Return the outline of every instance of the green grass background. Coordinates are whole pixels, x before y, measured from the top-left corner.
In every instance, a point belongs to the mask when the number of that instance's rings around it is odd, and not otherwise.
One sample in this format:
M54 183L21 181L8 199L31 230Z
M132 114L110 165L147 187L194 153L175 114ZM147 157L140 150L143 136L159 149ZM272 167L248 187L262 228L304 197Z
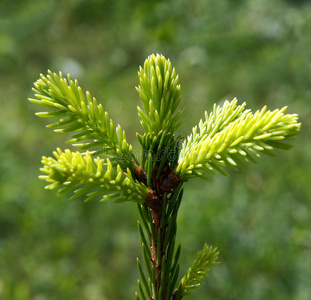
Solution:
M69 137L54 133L45 127L46 121L33 116L39 108L28 102L33 82L48 69L69 73L105 107L115 122L126 130L129 142L139 151L135 133L142 132L135 109L140 100L134 88L138 83L137 74L138 68L150 53L160 53L169 58L180 76L185 120L179 132L187 135L214 103L220 104L235 97L248 103L248 107L256 111L266 104L271 110L288 105L288 113L298 113L302 124L302 132L293 143L294 148L289 151L278 151L276 157L262 157L257 165L250 165L248 171L230 172L230 178L216 174L211 182L193 180L185 184L185 194L179 215L178 240L182 243L181 270L185 271L205 242L219 248L221 264L212 269L205 285L187 299L248 300L309 300L311 296L311 198L310 194L311 152L311 108L311 6L309 1L297 0L183 0L177 1L113 0L1 0L0 6L0 300L7 300L110 300L134 299L137 278L136 257L140 255L139 237L136 229L137 207L131 203L122 204L72 201L43 189L45 183L38 180L41 155L49 156L56 147L70 147L63 142Z

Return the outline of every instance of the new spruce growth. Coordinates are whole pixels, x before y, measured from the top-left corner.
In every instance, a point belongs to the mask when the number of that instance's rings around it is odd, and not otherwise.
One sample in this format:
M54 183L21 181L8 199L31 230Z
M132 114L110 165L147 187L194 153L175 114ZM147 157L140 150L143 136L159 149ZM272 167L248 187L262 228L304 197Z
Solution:
M138 226L144 261L144 269L139 259L137 263L140 277L136 299L177 300L189 295L194 289L199 287L211 267L217 264L218 251L206 245L180 280L179 267L180 245L176 246L177 216L183 193L183 184L190 179L197 177L209 179L216 171L226 176L226 166L236 169L256 160L262 154L274 155L274 149L289 149L291 146L283 141L293 138L300 130L297 114L285 114L286 107L270 111L265 107L253 114L250 109L245 109L246 103L238 104L238 100L226 101L221 108L215 104L212 113L205 112L205 118L194 127L191 134L183 140L176 132L181 123L182 110L179 106L181 99L178 77L169 60L161 55L150 55L139 70L139 85L136 89L142 101L142 107L138 107L138 116L145 133L136 135L142 147L141 157L136 157L120 125L115 126L108 113L89 92L84 93L77 81L68 76L58 75L49 71L47 77L41 74L40 78L34 85L35 99L28 99L32 102L49 108L48 112L38 112L38 116L56 119L48 127L59 133L72 133L69 144L87 151L83 153L57 149L54 153L54 157L42 157L41 179L48 181L47 189L58 189L59 196L73 190L73 198L83 197L87 201L94 199L111 200L118 202L129 201L136 202L140 218Z

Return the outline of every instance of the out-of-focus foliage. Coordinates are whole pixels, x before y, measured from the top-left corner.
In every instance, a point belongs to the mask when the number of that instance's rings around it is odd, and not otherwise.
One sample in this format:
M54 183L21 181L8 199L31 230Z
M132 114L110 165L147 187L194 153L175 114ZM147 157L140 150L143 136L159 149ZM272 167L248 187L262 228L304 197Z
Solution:
M181 260L185 266L190 265L194 254L205 242L218 248L221 264L211 271L206 283L191 299L253 299L308 300L311 293L311 201L309 180L311 171L310 115L311 83L310 36L311 7L308 1L263 0L215 1L210 0L136 1L87 0L73 1L5 0L0 3L0 211L0 299L17 300L73 299L80 300L115 299L134 299L137 278L136 257L140 252L139 237L136 229L137 207L131 203L122 204L70 201L65 197L59 198L43 189L44 184L37 179L41 156L52 152L66 137L58 136L45 128L45 122L34 116L35 109L26 99L32 95L31 86L38 76L47 70L68 72L86 86L110 114L129 134L127 138L135 149L135 132L142 133L137 116L138 96L133 86L138 86L136 69L150 53L161 53L170 59L180 76L182 104L185 108L186 121L179 131L184 132L196 124L205 109L211 112L212 104L236 97L254 110L266 104L272 109L288 106L287 113L298 113L302 124L302 132L295 141L292 151L281 152L274 158L264 157L258 166L250 164L249 171L232 172L230 177L215 176L209 183L197 180L189 184L181 206L178 237L183 246Z

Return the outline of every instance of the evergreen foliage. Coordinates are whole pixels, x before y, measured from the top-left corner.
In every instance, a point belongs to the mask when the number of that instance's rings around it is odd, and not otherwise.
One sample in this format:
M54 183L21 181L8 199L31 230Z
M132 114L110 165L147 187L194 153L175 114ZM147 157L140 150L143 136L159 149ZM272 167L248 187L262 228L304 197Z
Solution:
M88 91L84 94L76 79L74 82L69 74L67 79L63 77L62 73L57 74L49 71L47 76L41 75L37 82L35 82L33 90L37 99L28 99L34 103L54 109L47 112L39 112L35 115L46 118L59 118L59 121L50 124L46 127L53 128L55 132L62 133L66 133L70 132L74 133L72 137L68 142L79 148L88 149L99 146L105 157L110 157L121 165L124 171L128 169L134 170L133 162L137 161L132 151L132 146L127 143L125 133L119 124L116 128L113 122L110 118L108 113L104 110L102 105L97 103L97 101Z
M211 267L217 264L218 255L217 248L214 249L206 244L205 244L202 251L198 252L197 256L192 265L186 272L180 283L180 295L184 296L191 294L192 290L197 288L203 283L202 280L207 274Z
M291 138L299 132L300 125L297 121L298 117L296 114L290 115L284 115L286 107L272 111L267 111L266 106L253 114L250 110L244 110L246 103L237 106L237 98L230 102L226 101L222 107L214 105L213 111L209 114L205 111L205 121L200 120L199 125L194 127L184 143L180 152L178 165L176 173L183 181L193 177L199 177L206 178L216 170L225 175L227 173L222 169L227 165L235 168L239 165L245 168L245 163L256 162L256 158L260 156L260 152L270 155L274 155L273 148L286 149L292 148L290 145L282 142L283 140Z
M140 277L136 299L175 300L188 295L201 284L210 267L217 263L218 254L214 248L205 245L178 285L180 246L175 247L177 228L177 216L183 193L183 185L189 178L198 177L206 179L216 170L225 175L224 167L228 164L233 167L242 166L258 157L260 153L272 155L274 148L288 149L291 147L282 141L293 138L301 130L297 115L284 114L286 108L269 111L266 107L254 113L245 109L245 103L238 105L236 99L230 102L226 101L222 107L215 105L213 111L209 114L205 111L205 121L200 121L179 149L180 137L174 134L181 123L180 118L183 110L179 109L180 99L180 87L176 73L169 60L161 55L150 55L138 72L140 83L137 90L142 101L144 111L138 107L138 114L145 133L137 136L142 146L142 154L140 162L134 155L131 146L127 143L125 134L119 125L115 127L107 112L87 91L85 95L77 81L73 81L69 74L67 79L49 71L47 76L42 75L35 85L34 91L37 99L29 99L33 103L49 107L52 111L36 113L41 117L54 117L60 120L47 126L61 133L72 132L73 136L68 142L83 149L94 149L85 153L58 150L54 152L54 158L43 157L41 170L45 175L39 177L49 183L46 188L50 189L59 188L59 195L75 190L72 198L83 197L88 201L101 196L103 201L112 199L118 202L129 201L136 201L141 221L138 225L145 266L145 271L138 259L137 263Z
M75 188L75 192L71 199L76 198L87 194L86 202L97 197L102 197L102 201L113 199L118 202L129 201L133 201L144 202L149 194L149 190L144 184L136 182L133 178L130 170L128 169L126 174L119 165L114 166L109 158L103 159L99 157L93 158L89 152L82 154L79 152L72 152L68 149L63 152L59 149L53 153L56 159L49 157L43 157L42 162L44 167L40 170L48 175L41 175L40 178L52 183L45 187L52 190L61 186L57 195L63 195Z
M172 152L177 159L176 139L174 134L182 122L180 118L182 114L183 110L178 107L181 101L179 79L174 67L173 69L171 62L161 55L150 55L146 60L143 68L140 66L138 74L140 84L136 89L139 95L143 105L143 110L138 106L138 115L142 126L145 131L144 135L137 134L137 137L144 150L142 154L142 165L147 169L146 164L149 155L153 158L152 170L155 171L157 162L161 161L160 167L157 172L159 176L162 167L166 164L172 167L176 164L176 160L169 159L169 154L172 158Z
M146 133L150 133L156 136L161 131L174 133L181 123L179 121L182 111L179 106L181 100L180 91L179 79L174 67L172 68L171 62L161 55L151 55L146 60L144 64L144 68L140 67L138 73L140 85L136 89L138 92L144 108L145 112L138 106L138 114L142 125Z

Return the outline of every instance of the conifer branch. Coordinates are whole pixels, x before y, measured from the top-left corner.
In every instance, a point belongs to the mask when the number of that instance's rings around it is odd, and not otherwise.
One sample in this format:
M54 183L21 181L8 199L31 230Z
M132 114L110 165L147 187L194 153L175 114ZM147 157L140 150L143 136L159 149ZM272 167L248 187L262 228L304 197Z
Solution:
M143 135L137 134L137 137L143 148L148 151L143 153L142 161L142 165L145 165L149 152L152 157L152 170L156 171L156 161L161 161L162 163L158 170L159 173L166 162L171 166L176 164L167 156L175 150L176 142L177 138L173 135L182 122L180 118L182 114L183 110L178 108L181 100L180 93L180 86L178 82L179 78L171 64L170 60L161 55L156 55L150 55L146 60L143 68L140 67L138 74L140 84L136 88L142 101L143 109L138 106L138 114L141 124L145 131ZM176 152L176 162L178 156Z
M292 147L282 141L293 138L300 131L300 123L297 122L298 118L297 114L284 114L286 107L272 111L267 111L266 107L259 111L257 111L253 114L250 110L243 111L245 103L236 107L237 101L236 98L231 102L226 101L222 108L214 106L214 111L209 115L205 112L205 123L201 120L198 125L193 128L192 133L185 141L180 152L176 174L181 180L185 180L195 177L200 177L206 179L216 170L225 175L226 175L224 168L227 164L235 169L238 165L244 168L247 162L256 162L256 158L260 156L260 152L270 155L274 155L273 148L286 149Z
M50 111L37 113L41 117L53 117L59 120L47 126L58 132L70 132L74 134L68 142L83 149L101 150L83 153L59 150L54 151L54 157L43 157L40 178L48 182L47 189L58 189L58 194L62 195L68 192L73 192L72 199L83 196L86 201L98 198L102 201L112 199L117 202L130 201L136 202L141 220L138 224L145 268L137 261L140 277L136 299L171 300L179 300L200 286L210 267L217 264L218 252L205 244L203 250L199 252L193 264L178 284L179 271L180 245L175 249L178 211L182 200L184 182L193 177L207 178L216 171L226 175L225 168L228 165L234 168L245 167L248 162L255 162L260 153L274 155L273 149L289 149L291 146L283 142L292 138L301 130L297 115L284 114L286 107L270 111L265 108L254 113L245 109L246 103L237 106L237 100L226 101L222 107L215 104L211 113L205 112L205 121L201 120L193 129L180 148L180 137L176 136L176 131L181 123L180 88L177 75L169 60L161 55L150 55L138 72L140 86L136 88L142 101L142 108L138 107L138 115L145 133L136 135L143 148L140 165L133 153L131 145L127 143L125 133L119 125L115 127L107 112L103 108L88 92L84 94L77 81L73 81L69 74L67 79L50 71L47 76L42 75L34 85L35 99L28 99L32 102L52 109Z
M219 264L217 263L218 255L217 248L213 249L212 247L205 244L202 251L199 251L192 265L186 272L183 278L181 279L178 293L176 299L180 299L184 296L191 294L192 291L197 288L202 284L203 284L202 279L207 276L207 274L212 266Z
M95 198L101 198L101 202L112 199L118 202L129 201L139 202L143 203L149 198L149 190L144 184L139 182L133 178L130 170L128 169L126 174L119 165L114 165L109 159L93 158L89 152L82 154L79 152L72 152L68 149L64 152L58 148L54 153L55 158L47 157L42 157L43 168L39 169L47 175L41 175L40 178L50 183L45 189L52 189L59 188L58 195L62 195L74 189L74 194L71 199L87 195L85 201L89 201Z
M150 55L146 60L144 64L144 68L140 67L138 74L140 83L140 85L136 88L142 101L144 111L138 107L138 114L142 125L146 133L152 133L156 135L161 131L170 132L174 133L181 123L178 122L182 113L182 110L177 110L181 100L180 93L180 86L178 83L179 78L171 64L170 60L161 55L157 54L158 55Z
M97 103L97 101L88 91L84 94L76 79L74 82L69 74L67 79L63 77L62 73L56 74L48 70L48 76L40 75L41 78L35 82L33 90L37 99L28 99L34 103L54 109L52 111L35 113L41 117L56 117L60 120L50 124L46 127L53 128L55 132L63 133L70 132L75 133L68 142L79 148L85 149L89 149L93 147L100 148L104 156L116 161L125 172L128 167L133 172L135 168L134 164L137 160L132 151L132 146L127 143L125 133L119 124L116 128L113 122L110 118L108 112L105 111L102 105Z

